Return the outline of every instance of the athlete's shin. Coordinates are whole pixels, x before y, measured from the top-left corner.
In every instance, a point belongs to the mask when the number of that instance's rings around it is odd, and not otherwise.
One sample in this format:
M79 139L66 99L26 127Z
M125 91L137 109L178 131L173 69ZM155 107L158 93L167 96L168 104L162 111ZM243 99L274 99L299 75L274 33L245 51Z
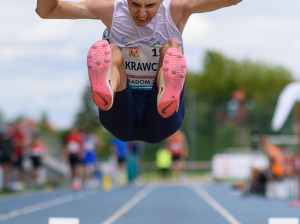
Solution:
M178 107L179 106L180 96L185 79L186 73L186 62L181 50L181 46L179 42L175 40L170 40L161 50L161 58L159 66L157 81L158 86L157 107L159 113L163 118L167 118L174 114Z
M111 50L109 45L106 40L101 40L93 44L88 53L87 59L87 63L89 75L92 91L93 99L95 103L101 110L105 111L110 109L113 103L114 94L114 90L112 82L111 71Z
M110 45L112 54L111 58L112 62L111 63L112 77L112 81L115 92L119 92L122 91L126 88L127 84L127 77L124 64L124 57L122 52L118 47L117 45L113 44Z

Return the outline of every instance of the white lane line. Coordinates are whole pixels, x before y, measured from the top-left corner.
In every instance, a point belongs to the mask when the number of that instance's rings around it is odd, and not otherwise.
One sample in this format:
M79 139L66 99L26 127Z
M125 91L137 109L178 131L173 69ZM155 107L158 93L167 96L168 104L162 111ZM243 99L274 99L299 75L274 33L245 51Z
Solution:
M111 224L115 222L117 220L127 212L139 202L150 193L153 189L153 187L150 187L152 188L146 186L140 191L129 201L113 214L107 219L100 224Z
M73 193L65 196L64 196L48 201L37 204L19 209L8 212L9 213L0 214L0 221L2 221L14 218L18 216L24 215L27 214L32 213L45 209L59 205L75 200L83 198L93 194L95 194L95 192L80 192L76 194Z
M242 224L232 215L223 207L214 199L202 188L193 188L194 191L203 199L213 208L219 213L231 224Z

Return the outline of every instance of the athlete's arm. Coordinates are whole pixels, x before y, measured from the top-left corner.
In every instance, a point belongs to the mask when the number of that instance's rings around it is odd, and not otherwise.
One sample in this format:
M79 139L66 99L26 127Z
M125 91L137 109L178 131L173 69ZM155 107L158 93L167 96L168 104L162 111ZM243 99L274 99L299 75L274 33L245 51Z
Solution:
M96 19L97 17L90 11L88 6L90 1L88 0L78 3L64 1L54 0L37 0L37 3L36 12L41 18L54 19Z
M187 10L188 10L190 14L197 13L207 12L212 11L225 7L227 7L235 5L241 2L243 0L188 0L188 6Z
M112 14L113 12L114 0L85 0L81 2L77 3L69 1L49 0L37 0L37 4L36 11L38 15L42 18L53 19L100 19L105 23L109 23L108 20L111 20Z
M208 12L213 11L218 9L235 5L241 2L243 0L180 0L181 4L180 2L181 6L180 7L184 14L189 15L196 13Z
M235 5L242 1L243 0L172 0L171 2L170 9L173 21L181 33L182 33L186 23L191 15L195 13L200 13L212 11L225 7L229 7L230 6Z

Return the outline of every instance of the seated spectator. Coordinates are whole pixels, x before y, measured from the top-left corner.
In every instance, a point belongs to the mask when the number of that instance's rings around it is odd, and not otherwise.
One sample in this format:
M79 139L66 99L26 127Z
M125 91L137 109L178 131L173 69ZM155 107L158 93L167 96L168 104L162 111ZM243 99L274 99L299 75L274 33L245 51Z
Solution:
M268 138L265 136L261 136L260 141L260 143L269 161L269 165L268 169L264 170L256 168L253 168L252 171L250 183L249 193L251 193L265 195L266 191L266 185L268 181L279 181L283 179L284 177L284 159L282 151L279 147L269 143Z

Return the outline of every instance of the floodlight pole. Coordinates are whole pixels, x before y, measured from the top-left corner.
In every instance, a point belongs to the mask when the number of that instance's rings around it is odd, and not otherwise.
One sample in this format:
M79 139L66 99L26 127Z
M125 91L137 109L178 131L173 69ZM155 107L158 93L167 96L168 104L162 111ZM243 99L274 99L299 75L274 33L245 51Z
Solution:
M297 124L298 132L298 154L295 159L295 163L296 171L298 175L298 199L299 200L290 202L290 206L297 207L299 207L300 205L300 102L298 102L297 105L297 120L298 126Z

